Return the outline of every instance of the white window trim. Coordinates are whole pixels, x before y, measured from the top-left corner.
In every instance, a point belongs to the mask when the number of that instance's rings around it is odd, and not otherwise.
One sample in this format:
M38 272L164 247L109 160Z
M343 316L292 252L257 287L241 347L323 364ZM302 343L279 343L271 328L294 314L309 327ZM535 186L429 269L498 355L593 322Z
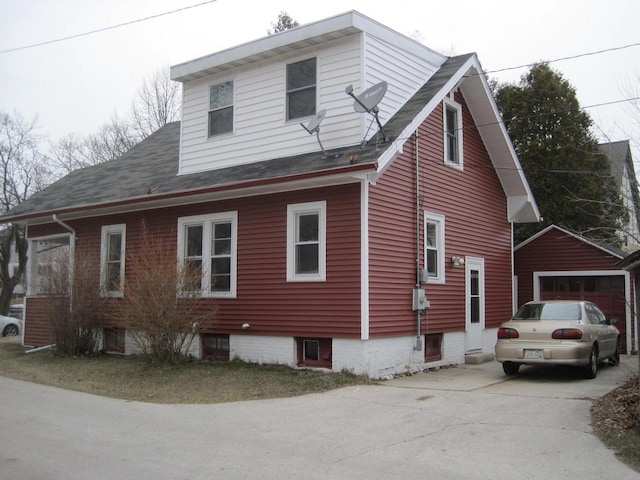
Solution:
M451 166L451 167L462 170L464 165L463 144L462 106L462 105L456 102L451 98L445 97L443 101L443 138L444 142L443 146L444 160L445 165ZM458 162L452 162L448 160L447 149L448 140L447 135L447 122L446 118L447 108L453 109L457 111L456 119L456 123L458 155Z
M186 226L193 225L203 225L203 241L202 284L201 297L206 298L237 298L237 235L238 215L237 211L219 213L184 217L178 218L178 259L181 266L184 262L185 254L185 234ZM232 233L231 246L230 291L226 292L214 292L210 291L210 270L212 231L212 224L215 222L223 222L226 221L231 222Z
M125 277L125 265L126 243L126 224L102 225L101 242L100 280L100 285L104 296L115 297L122 297L124 294L123 289ZM113 291L106 291L106 279L107 271L106 267L107 257L107 245L108 235L112 233L120 233L122 236L120 258L120 289Z
M287 282L322 282L326 281L326 213L327 205L326 201L321 201L317 202L312 202L287 205ZM318 213L319 219L319 230L318 234L319 248L319 256L318 273L310 274L296 274L295 261L296 216L302 213Z
M437 229L436 233L437 249L438 257L437 262L438 276L434 277L429 276L426 283L437 284L445 284L445 216L430 212L424 212L424 269L427 270L427 223L431 223L436 224Z

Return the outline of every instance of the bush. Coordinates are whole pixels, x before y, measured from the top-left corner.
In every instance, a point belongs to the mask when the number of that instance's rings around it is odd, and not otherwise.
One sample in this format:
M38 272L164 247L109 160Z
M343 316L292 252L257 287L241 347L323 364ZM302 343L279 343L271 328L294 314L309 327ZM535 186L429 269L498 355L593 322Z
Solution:
M200 331L201 325L215 315L215 311L199 309L200 290L193 287L200 284L200 271L183 265L178 265L174 244L152 237L143 225L142 244L136 250L136 256L127 257L128 276L125 282L124 296L119 313L122 317L124 326L141 353L149 356L153 362L165 364L177 364L186 360L195 337Z
M95 354L99 351L105 317L106 298L101 295L100 282L100 273L94 262L82 255L76 255L72 268L68 258L63 258L49 265L46 274L41 276L41 283L48 300L47 304L51 330L58 354L70 356Z

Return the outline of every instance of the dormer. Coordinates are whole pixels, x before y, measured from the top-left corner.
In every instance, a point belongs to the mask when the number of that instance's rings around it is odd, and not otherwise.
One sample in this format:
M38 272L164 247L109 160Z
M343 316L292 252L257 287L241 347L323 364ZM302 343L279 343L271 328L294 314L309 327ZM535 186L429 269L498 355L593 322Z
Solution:
M326 115L320 127L322 142L326 150L355 145L375 135L378 128L371 115L354 111L354 100L344 92L351 85L356 95L382 81L388 82L388 89L378 108L382 126L421 87L446 60L444 56L356 12L351 12L282 32L171 67L171 78L183 84L183 108L181 129L179 174L189 174L243 164L319 151L317 140L302 128L319 110L326 110Z

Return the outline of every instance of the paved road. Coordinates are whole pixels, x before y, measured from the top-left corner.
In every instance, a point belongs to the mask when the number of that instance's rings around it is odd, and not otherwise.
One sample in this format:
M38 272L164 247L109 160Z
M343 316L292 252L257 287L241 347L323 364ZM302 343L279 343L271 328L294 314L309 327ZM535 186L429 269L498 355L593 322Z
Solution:
M603 367L595 380L584 381L572 372L523 368L518 378L505 378L498 363L457 367L395 379L378 386L353 387L296 398L211 405L160 405L121 401L0 378L0 479L83 479L308 479L457 479L640 479L640 475L623 465L591 434L589 409L591 401L623 383L637 368L637 357L629 357L618 367Z

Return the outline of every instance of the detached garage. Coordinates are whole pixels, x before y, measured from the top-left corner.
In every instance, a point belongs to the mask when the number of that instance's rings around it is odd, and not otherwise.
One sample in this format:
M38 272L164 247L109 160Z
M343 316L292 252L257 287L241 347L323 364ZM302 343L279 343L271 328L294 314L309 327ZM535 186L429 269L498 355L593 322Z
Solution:
M578 299L591 301L599 305L607 317L618 319L616 326L620 331L623 339L622 349L624 353L637 351L638 339L632 321L634 308L631 275L616 264L628 255L621 250L608 245L599 244L556 226L551 225L514 248L514 265L517 289L516 293L517 305L533 300L568 299Z

